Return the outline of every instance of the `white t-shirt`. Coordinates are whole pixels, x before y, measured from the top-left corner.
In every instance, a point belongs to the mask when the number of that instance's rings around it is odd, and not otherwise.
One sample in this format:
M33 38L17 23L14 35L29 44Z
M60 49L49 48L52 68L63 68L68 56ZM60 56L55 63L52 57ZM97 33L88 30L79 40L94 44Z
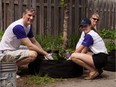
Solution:
M33 35L32 30L30 25L29 24L26 28L23 23L23 19L20 19L10 24L6 30L1 40L0 45L0 50L4 50L2 51L7 50L17 50L21 44L21 43L20 39L23 38L29 37L29 38L33 37Z
M76 46L76 49L79 48L79 47L84 39L85 33L83 32L82 31L81 36Z
M76 46L76 49L79 47L84 39L85 33L83 32L82 31L81 36ZM97 27L95 26L94 27L94 28L97 32Z
M102 53L106 53L107 54L108 53L104 42L97 32L96 32L93 30L90 31L90 32L85 35L83 40L81 44L87 47L95 54Z

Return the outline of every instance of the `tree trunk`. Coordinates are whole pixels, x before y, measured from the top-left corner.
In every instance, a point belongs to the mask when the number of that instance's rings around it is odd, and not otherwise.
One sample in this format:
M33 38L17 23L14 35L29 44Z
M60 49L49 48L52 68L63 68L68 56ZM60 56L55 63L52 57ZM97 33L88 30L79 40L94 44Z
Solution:
M64 18L63 31L63 48L66 49L68 44L68 27L69 15L69 11L68 0L64 0L66 1L64 7Z

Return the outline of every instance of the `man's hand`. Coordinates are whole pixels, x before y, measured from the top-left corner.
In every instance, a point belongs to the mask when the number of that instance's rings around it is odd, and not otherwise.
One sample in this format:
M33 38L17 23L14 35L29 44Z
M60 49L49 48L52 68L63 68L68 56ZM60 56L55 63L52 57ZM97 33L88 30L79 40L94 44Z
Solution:
M33 50L41 54L45 55L49 54L41 48L32 43L29 38L23 38L21 39L20 39L23 44L27 46L29 50Z
M45 59L49 60L53 60L53 58L51 54L47 54L45 57L44 55Z

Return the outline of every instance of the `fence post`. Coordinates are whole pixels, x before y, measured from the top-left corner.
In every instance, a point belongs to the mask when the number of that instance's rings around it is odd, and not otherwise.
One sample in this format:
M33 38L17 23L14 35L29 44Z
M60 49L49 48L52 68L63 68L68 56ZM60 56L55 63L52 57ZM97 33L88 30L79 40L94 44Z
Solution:
M6 21L7 23L6 18L7 20L6 15L6 0L3 0L4 6L3 11L4 9L4 14L3 12L4 18L3 16L4 20L3 18L4 24L3 25L5 26L3 27L4 29L5 30L7 24Z
M44 0L40 0L40 35L44 35Z
M79 0L75 0L75 32L77 32L78 36L80 34L79 29Z
M47 0L47 33L51 35L52 34L51 31L52 33L51 24L51 0Z
M8 25L12 22L14 21L14 1L13 0L9 0L9 9L8 10L10 15L9 20L8 24L9 23Z
M0 19L0 32L2 30L3 26L3 20L2 16L3 18L2 6L2 0L0 0L0 14L1 12Z
M32 3L33 0L27 0L27 7L31 7Z
M23 4L23 0L18 0L18 5L20 6L18 6L19 18L23 15L22 14L23 10L22 12Z
M57 36L58 34L58 1L60 0L54 0L54 35Z
M74 31L72 25L72 23L73 19L72 21L73 12L72 14L73 10L72 12L73 5L72 7L73 3L72 5L72 0L69 0L68 3L69 3L68 7L69 5L69 10L68 15L69 13L69 17L68 22L69 20L68 27L68 35L72 35L70 34Z
M35 36L37 29L37 16L36 14L35 19L33 23L33 30ZM36 7L37 8L36 0L32 0L32 7L37 11Z

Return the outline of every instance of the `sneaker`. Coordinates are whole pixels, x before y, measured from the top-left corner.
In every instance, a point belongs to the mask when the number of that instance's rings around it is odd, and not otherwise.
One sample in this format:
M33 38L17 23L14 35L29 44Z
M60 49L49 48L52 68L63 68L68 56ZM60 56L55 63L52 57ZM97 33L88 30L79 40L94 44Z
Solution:
M16 79L19 79L20 77L20 76L16 74Z

